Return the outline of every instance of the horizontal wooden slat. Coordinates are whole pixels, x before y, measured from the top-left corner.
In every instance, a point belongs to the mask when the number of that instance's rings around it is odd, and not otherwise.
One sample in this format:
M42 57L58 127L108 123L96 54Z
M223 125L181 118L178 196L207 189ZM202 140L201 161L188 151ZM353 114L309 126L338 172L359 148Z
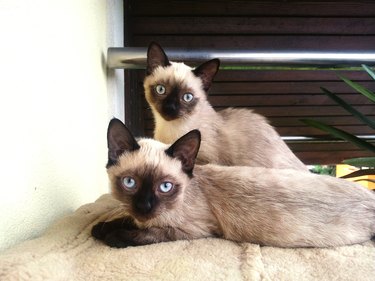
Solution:
M285 34L324 35L375 35L375 18L322 18L316 17L312 18L292 17L285 18L273 17L224 17L220 16L216 17L200 17L196 16L182 17L153 17L147 16L145 17L137 17L133 19L133 29L134 35L156 35L161 34L165 35L196 34L207 34L211 35L224 34Z
M242 35L211 36L201 35L153 35L152 39L164 46L173 47L183 46L187 48L192 48L199 46L202 48L224 48L271 51L289 50L320 51L341 51L349 50L362 52L367 51L373 51L375 43L375 36L320 36L298 35L292 36L272 35L250 35L246 36ZM150 36L145 36L135 35L133 39L135 47L140 47L147 46L150 42Z
M327 134L326 132L310 127L304 126L301 122L299 126L295 126L289 127L281 126L275 127L276 131L283 136L326 136ZM337 125L336 128L344 130L352 134L359 135L357 134L364 135L369 135L374 134L374 130L364 125L357 125L353 126L347 125L343 126ZM145 130L153 130L154 124L153 120L147 120L145 126Z
M137 0L132 4L133 14L137 16L141 15L176 16L196 15L205 16L231 16L236 15L257 16L302 16L306 17L313 16L346 16L350 17L357 16L375 16L375 3L372 1L311 1L236 1L180 1L173 0L167 1L157 1L153 0L141 1Z
M281 136L325 136L328 134L327 133L315 128L309 127L304 127L300 126L302 127L277 127L276 130ZM365 125L349 126L345 125L347 126L334 126L337 128L345 131L352 134L357 135L369 135L374 134L374 130L371 128Z
M214 79L215 82L291 82L310 82L319 81L320 85L325 85L321 82L333 82L338 81L342 82L337 75L338 73L354 81L360 82L367 81L372 81L370 77L363 71L340 71L338 72L330 70L219 70ZM142 88L142 82L145 76L145 71L138 71L138 79L140 82L139 87Z
M349 113L339 106L278 106L258 107L252 106L254 107L242 107L244 108L252 110L267 117L285 117L304 118L313 116L316 117L326 117L333 116L331 117L340 116L350 116ZM371 105L364 105L356 107L358 111L365 115L375 115L375 106ZM145 117L147 119L152 118L152 114L150 109L146 108L144 111ZM219 107L220 108L214 108L217 110L224 109Z
M314 105L336 105L336 103L327 96L323 94L319 95L308 94L284 95L277 94L271 95L266 94L258 95L250 94L252 95L234 95L225 95L209 96L208 100L212 106L217 107L215 106L221 107L225 106L229 107L233 106L235 107L242 106L246 107L250 106L268 106L277 105L281 106ZM372 104L374 103L362 95L356 94L349 94L347 95L341 95L341 98L353 106L358 105Z
M337 75L337 71L325 70L257 70L220 70L217 74L214 79L214 81L220 81L224 82L226 81L239 82L252 81L256 82L263 81L261 82L274 81L299 81L304 82L319 81L320 84L324 86L323 81L341 81ZM363 71L339 71L340 74L354 81L371 81L371 78Z
M307 116L303 118L313 119L334 126L351 126L364 125L361 121L356 118L352 116L328 116L330 117L322 116L318 117L314 116ZM300 127L302 124L298 117L292 116L287 116L285 117L269 117L267 118L270 124L275 127ZM152 129L154 124L154 120L151 116L151 118L145 119L145 128ZM375 115L368 117L375 119Z
M352 116L323 116L318 117L314 116L306 116L305 118L313 119L334 126L351 125L349 126L358 125L362 125L363 123L359 120L356 118ZM268 119L271 125L278 127L288 127L301 126L301 122L298 118L298 117L291 116L287 116L285 117L269 117ZM374 115L370 116L367 116L374 119L375 119Z
M286 143L288 144L288 146L295 152L301 152L308 151L315 152L334 151L338 151L338 152L351 150L349 151L357 151L359 152L363 150L359 148L348 142L343 141L321 142L317 141L313 143L299 142L294 142L290 141Z
M235 82L237 83L229 82L217 82L213 83L209 92L210 95L231 94L302 94L306 93L313 94L322 94L321 86L336 94L355 93L356 91L342 81L336 82L326 82L283 82L279 82ZM371 90L375 89L375 82L360 82L361 85Z
M303 152L297 152L295 153L297 157L303 161L306 165L323 164L327 165L331 164L335 164L342 163L343 160L351 158L372 156L374 155L370 153L365 151L350 151L352 150L343 151L339 152L334 150L330 150L332 151L316 152L309 151Z
M345 115L347 112L339 106L295 106L297 107L289 106L271 106L269 107L253 107L252 109L256 112L265 116L298 116L302 117L311 116L326 116ZM356 109L366 115L375 115L375 106L371 105L372 106L357 106Z

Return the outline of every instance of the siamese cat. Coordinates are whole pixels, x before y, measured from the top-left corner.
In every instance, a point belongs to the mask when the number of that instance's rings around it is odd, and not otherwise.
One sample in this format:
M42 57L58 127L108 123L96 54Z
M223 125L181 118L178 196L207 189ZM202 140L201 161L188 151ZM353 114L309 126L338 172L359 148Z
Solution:
M289 169L276 169L260 167L205 165L194 165L199 150L201 138L198 130L190 131L171 145L167 145L152 139L141 139L137 141L121 121L113 118L108 127L108 158L107 170L111 185L113 196L122 202L123 218L108 222L101 222L92 229L93 236L114 247L123 247L186 239L194 239L208 237L219 237L238 242L249 242L278 247L327 247L359 243L369 240L375 233L375 194L361 186L342 179Z
M299 170L307 170L307 168L293 153L270 124L267 122L266 118L249 110L229 108L216 112L207 100L207 94L213 79L219 68L220 59L212 59L193 69L183 63L171 62L161 47L156 43L150 43L147 54L147 75L144 80L145 97L151 108L155 121L154 139L166 143L172 143L181 136L193 129L199 129L202 135L201 148L196 162L202 164L211 163L230 166L234 165L257 166L273 168L287 168Z

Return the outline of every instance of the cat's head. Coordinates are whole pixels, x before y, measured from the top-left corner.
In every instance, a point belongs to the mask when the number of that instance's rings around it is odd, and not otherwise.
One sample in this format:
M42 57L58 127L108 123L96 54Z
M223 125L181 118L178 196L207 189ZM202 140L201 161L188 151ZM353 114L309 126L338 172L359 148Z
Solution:
M107 170L111 185L112 195L123 203L125 211L139 222L144 223L155 218L159 219L164 217L166 221L169 213L178 208L178 204L183 200L184 190L187 186L192 176L195 161L200 145L200 132L196 130L191 131L179 139L172 145L167 145L152 139L141 139L137 141L125 125L119 119L113 119L109 124L107 133L108 147L108 157Z
M144 81L144 87L146 99L155 113L160 115L164 119L168 121L175 120L190 114L194 111L199 103L207 100L206 96L213 79L219 68L220 63L219 59L213 59L206 62L194 69L182 63L170 62L162 47L153 41L148 47L147 56L147 75Z

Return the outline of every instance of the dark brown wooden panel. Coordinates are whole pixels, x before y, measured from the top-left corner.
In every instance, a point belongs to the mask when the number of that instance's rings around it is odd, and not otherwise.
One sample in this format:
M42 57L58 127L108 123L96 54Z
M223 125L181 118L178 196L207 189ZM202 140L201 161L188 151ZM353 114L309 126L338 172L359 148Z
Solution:
M347 113L345 110L338 106L299 106L295 107L291 106L278 106L274 106L264 107L253 107L254 111L265 116L289 116L291 115L297 118L301 117L314 116L327 116L346 115ZM356 109L366 115L375 115L375 106L371 105L372 106L357 106Z
M327 133L326 133L322 131L311 127L301 126L299 127L277 127L276 129L278 133L282 136L327 136ZM343 126L336 126L336 128L340 129L352 134L357 135L369 135L373 134L374 130L368 126L362 125L350 126L347 125Z
M199 46L202 48L225 48L236 49L259 50L269 51L292 50L297 50L314 51L318 50L325 51L343 51L347 50L360 51L373 51L375 43L375 36L344 36L338 35L330 36L316 35L318 36L304 35L280 35L276 34L272 35L225 35L209 36L200 34L198 35L166 35L153 35L152 37L145 35L134 35L134 42L135 46L147 46L151 40L159 42L162 46L169 47L178 47L183 46L186 48L193 48Z
M223 95L209 96L208 101L215 107L223 107L227 106L236 107L267 106L277 105L280 106L294 106L303 105L314 106L319 105L323 106L328 105L336 105L336 103L327 96L323 94L316 95L314 94L297 94L293 95L285 94L276 94L271 95L267 94L255 95L257 94L245 95L232 95L234 94L227 95ZM358 105L371 105L374 103L362 95L354 94L349 94L347 95L341 95L341 98L353 106Z
M362 126L363 124L361 121L351 116L325 116L321 117L311 116L306 116L303 118L313 119L318 121L323 122L332 126ZM292 129L295 127L299 127L303 125L300 120L293 116L287 116L285 117L268 117L268 120L271 125L275 127L288 127ZM153 130L154 126L154 121L151 117L145 120L145 129L149 130ZM368 116L374 119L375 119L375 116Z
M301 142L297 142L289 141L288 146L292 148L294 151L299 152L311 151L311 152L332 151L349 151L347 150L356 151L361 151L361 149L348 142L341 141L323 142L315 141L313 146L310 146L305 143Z
M356 92L342 81L334 82L293 82L255 82L220 82L218 81L213 84L209 92L210 95L218 95L222 94L226 95L237 94L304 94L308 93L313 94L322 94L321 86L336 94L346 94ZM361 82L360 84L371 90L375 89L375 82Z
M370 77L363 71L344 71L342 70L337 72L330 70L318 70L320 71L312 70L219 70L214 79L215 82L282 82L286 81L291 82L319 82L318 86L322 86L327 87L326 81L333 82L338 81L342 82L337 75L338 73L356 82L361 82L372 81ZM142 82L145 75L145 71L138 71L138 79L140 82L139 87L142 88Z
M306 118L313 119L334 126L339 126L348 125L352 126L357 125L362 125L363 123L355 117L351 116L308 116L304 118ZM268 119L271 125L278 127L293 127L300 126L301 124L300 120L293 116L288 116L284 117L268 117ZM375 119L375 116L367 116L374 119Z
M315 17L311 18L295 17L282 18L276 17L185 17L147 17L136 17L133 22L135 35L157 35L161 34L165 35L196 34L206 34L210 36L214 35L249 34L295 34L314 35L318 34L323 35L357 35L360 28L362 35L375 35L375 18L325 18Z
M339 106L294 106L278 106L274 106L262 107L238 107L241 108L245 108L253 110L257 113L261 114L267 117L272 117L276 118L281 117L288 117L292 116L296 119L306 118L311 116L318 117L326 117L331 116L333 119L336 116L351 116L346 111ZM361 112L365 115L375 115L375 106L371 105L364 105L360 106L356 106L357 110ZM151 110L145 108L144 112L145 118L148 119L152 118ZM219 108L217 107L218 110L222 109L227 107Z
M258 16L297 16L306 17L317 16L354 17L352 16L365 17L375 16L375 3L371 1L305 1L227 1L181 1L175 0L165 1L156 1L154 0L142 1L136 0L132 6L134 15L153 16L188 16L192 15L209 16L231 16L235 15Z
M131 17L131 25L128 25L126 37L131 39L127 46L145 47L152 41L156 41L165 47L193 48L238 49L273 51L289 50L308 51L350 51L357 52L374 51L375 41L375 1L308 1L277 1L207 0L199 1L157 0L127 0L125 5ZM215 81L210 90L208 99L218 111L229 106L249 108L265 116L280 134L286 136L326 136L324 132L306 126L299 120L303 118L315 119L359 135L373 134L373 130L368 128L322 93L320 87L324 87L337 94L364 114L375 118L375 106L367 99L341 81L334 70L222 70L215 76ZM369 154L348 143L289 143L290 146L305 163L312 164L339 163L342 159ZM153 117L144 97L142 83L145 71L139 71L131 76L132 82L126 81L126 85L131 93L131 98L138 99L134 107L127 105L126 114L139 128L140 133L152 137ZM365 72L351 70L338 72L375 92L375 84Z
M270 81L268 82L285 81L299 81L306 82L319 81L321 87L322 86L327 87L327 84L322 83L328 81L341 81L337 75L339 73L344 76L358 82L363 81L371 81L370 77L363 71L339 71L337 72L329 70L318 70L320 71L312 70L263 70L220 70L215 77L215 81L219 81L223 82L227 81L236 82L243 82L247 81L256 82L262 82Z
M339 151L332 150L330 151L319 151L315 152L309 151L299 152L295 152L296 156L300 159L307 165L321 164L328 165L336 164L341 162L346 159L360 157L366 157L373 156L373 153L371 153L364 151L353 150ZM290 148L293 150L293 147Z

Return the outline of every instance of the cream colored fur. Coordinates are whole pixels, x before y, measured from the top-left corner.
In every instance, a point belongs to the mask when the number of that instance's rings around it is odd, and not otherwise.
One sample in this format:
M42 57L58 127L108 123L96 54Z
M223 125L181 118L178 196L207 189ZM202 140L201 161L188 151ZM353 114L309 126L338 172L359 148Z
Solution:
M159 212L159 216L146 222L137 221L135 216L136 222L141 228L150 227L167 227L180 228L182 224L189 227L184 227L184 232L180 238L183 239L191 239L211 236L211 230L217 227L216 221L209 207L201 190L184 189L189 186L190 181L186 174L181 172L181 163L176 159L171 159L163 150L168 147L162 143L152 139L142 139L138 142L141 148L135 152L125 153L120 157L118 165L114 165L108 169L108 173L112 188L112 192L115 197L123 203L123 216L128 215L131 208L132 202L129 198L125 198L119 191L117 187L117 178L123 175L130 175L135 172L139 172L152 167L157 167L157 172L166 176L166 180L171 178L175 181L177 178L181 186L181 192L176 207L170 210L164 208L164 206L160 206ZM184 216L189 213L188 217Z
M177 138L194 129L199 129L202 135L201 149L198 155L198 163L213 163L225 165L235 165L260 166L274 168L290 168L300 170L308 170L305 166L292 152L264 117L250 110L230 108L217 112L212 107L207 100L206 95L203 89L201 79L192 74L192 68L182 63L171 62L171 66L156 68L151 75L146 76L144 83L145 95L153 113L155 122L154 138L165 143L173 143ZM193 112L171 121L167 121L161 116L151 98L153 87L159 83L173 85L183 85L191 88L195 98L199 100Z
M210 164L195 167L192 180L182 171L180 161L167 155L165 151L169 146L151 139L140 139L140 149L125 153L119 157L118 164L111 166L108 170L114 196L124 203L124 215L128 214L131 207L131 197L121 194L116 180L122 176L131 176L135 173L142 173L145 168L163 176L166 180L177 179L180 186L179 201L171 208L157 207L163 208L158 216L144 223L137 222L138 226L146 229L156 227L171 227L177 230L174 238L166 238L158 233L152 241L157 242L184 239L194 239L218 235L227 239L239 242L255 242L263 245L283 247L330 247L365 242L375 234L375 194L357 184L341 179L288 169L273 169L261 167L229 167Z
M20 244L0 254L0 280L9 281L27 281L64 280L68 281L109 280L198 281L259 281L263 280L314 281L373 281L375 274L375 244L371 242L350 246L331 248L297 248L291 249L268 247L247 243L237 243L226 240L213 238L193 240L183 240L122 249L113 249L90 236L91 227L100 221L111 219L121 206L119 202L108 195L104 195L94 203L85 205L54 223L44 234L37 238Z
M215 165L196 166L196 183L203 191L210 205L222 228L224 237L232 240L254 242L265 245L284 247L318 247L337 246L364 242L370 239L375 233L375 194L361 186L345 180L323 175L319 175L287 169L281 170L276 169L239 167L223 167Z

